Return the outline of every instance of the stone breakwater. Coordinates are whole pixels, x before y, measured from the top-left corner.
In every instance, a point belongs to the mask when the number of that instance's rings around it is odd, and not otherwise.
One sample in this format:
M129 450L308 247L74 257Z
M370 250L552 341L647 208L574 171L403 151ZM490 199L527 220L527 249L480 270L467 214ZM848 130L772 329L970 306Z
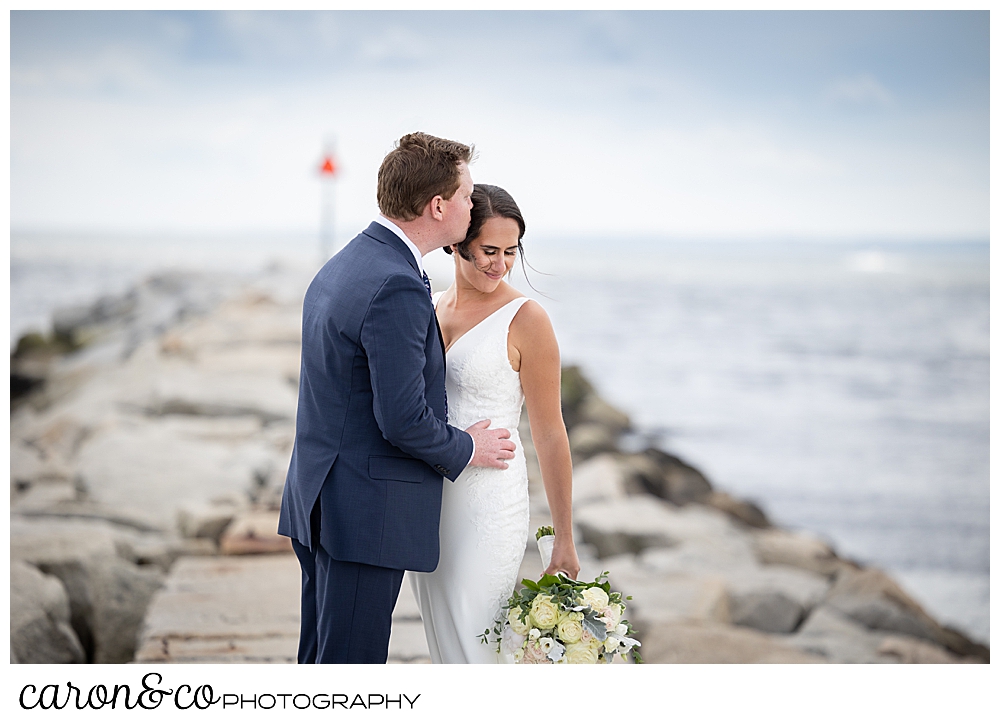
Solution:
M277 509L293 438L299 356L301 299L309 273L273 267L252 279L173 274L152 277L126 295L56 314L53 335L24 337L11 359L11 662L32 663L160 661L293 661L298 627L298 569L286 539L276 536ZM774 527L761 507L716 489L697 469L660 448L636 449L629 418L604 400L574 366L563 370L564 411L574 459L574 515L584 579L608 570L613 587L633 597L628 614L639 630L644 658L651 663L811 663L838 662L932 663L989 662L988 648L935 621L888 574L841 558L827 543L809 535ZM390 662L428 661L417 612L404 584L390 644ZM533 529L551 521L525 420L521 435L528 458ZM536 578L541 567L532 539L521 572Z

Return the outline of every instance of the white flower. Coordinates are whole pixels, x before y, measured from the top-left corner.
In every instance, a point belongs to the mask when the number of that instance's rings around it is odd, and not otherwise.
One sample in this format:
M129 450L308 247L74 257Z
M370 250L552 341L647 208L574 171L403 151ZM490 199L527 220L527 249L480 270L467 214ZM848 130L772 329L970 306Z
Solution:
M584 633L582 622L583 615L578 613L573 613L562 620L557 626L557 633L561 641L568 644L575 643L580 640Z
M610 605L608 595L601 587L593 586L584 590L582 594L582 602L590 607L595 611L601 611Z
M512 627L508 626L503 629L501 637L501 647L504 654L513 655L517 658L519 653L522 652L525 640L525 636L514 631Z
M637 640L632 638L626 637L622 637L622 645L627 647L629 649L636 647L641 646L641 643Z
M609 605L601 611L601 615L600 617L604 622L608 631L615 630L620 621L622 613L620 606L616 605Z
M528 634L529 626L526 621L522 621L520 617L521 611L520 607L512 607L508 614L508 623L514 632L523 636Z
M539 638L538 644L542 651L547 654L552 648L555 642L552 638L547 636Z
M553 602L552 597L546 594L540 594L533 599L530 611L529 621L534 627L545 630L553 628L558 621L560 613L557 605Z
M541 649L536 642L529 642L525 647L523 656L520 663L525 664L552 664L552 662Z
M581 642L574 644L570 644L567 648L565 656L569 664L597 664L597 655L595 649L585 643Z
M528 633L529 640L534 641L540 637L541 633L537 628L531 628Z
M564 656L566 649L562 644L554 640L552 646L547 655L549 659L556 663L564 663Z

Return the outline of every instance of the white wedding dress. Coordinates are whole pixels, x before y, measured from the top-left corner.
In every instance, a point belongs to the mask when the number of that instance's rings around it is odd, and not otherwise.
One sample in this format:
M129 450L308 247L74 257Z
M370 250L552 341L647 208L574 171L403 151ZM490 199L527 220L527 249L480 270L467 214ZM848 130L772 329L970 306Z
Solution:
M462 430L483 419L491 420L490 428L507 428L517 449L506 470L468 466L455 482L444 479L440 528L440 561L432 573L410 573L412 586L420 610L432 663L513 663L513 658L496 654L496 643L482 644L479 637L492 625L515 587L528 536L529 516L527 469L517 429L524 397L518 373L511 368L506 350L509 325L527 297L522 297L509 302L456 340L447 353L447 389L450 424Z

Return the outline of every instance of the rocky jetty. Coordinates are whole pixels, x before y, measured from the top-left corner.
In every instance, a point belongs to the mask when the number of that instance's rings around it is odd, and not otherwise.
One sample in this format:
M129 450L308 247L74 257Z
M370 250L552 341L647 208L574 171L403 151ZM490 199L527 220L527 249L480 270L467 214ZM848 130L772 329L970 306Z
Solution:
M299 356L301 299L309 273L275 266L252 279L170 274L151 278L126 295L57 314L52 335L24 337L11 357L11 662L29 663L109 663L135 661L293 662L298 626L298 569L286 539L276 536L277 509L293 438ZM840 662L939 663L989 662L988 648L939 623L884 572L844 559L819 538L773 526L760 506L718 490L696 468L666 451L622 444L636 438L628 416L601 398L577 367L563 369L564 410L574 459L574 514L585 579L609 570L612 584L633 597L629 615L639 630L646 662L811 663ZM405 585L395 616L390 662L411 663L428 661L417 611ZM529 462L532 528L551 522L525 419L521 431ZM536 577L541 564L531 543L521 571Z
M759 505L716 489L701 472L677 457L652 446L640 452L623 452L619 441L631 429L627 416L603 401L578 369L572 366L563 370L563 397L574 462L574 521L583 564L582 579L608 571L612 586L633 597L630 615L639 631L644 659L653 663L960 663L989 662L988 648L937 622L886 573L840 557L828 543L811 535L774 526ZM541 525L548 514L537 469L532 476L533 513Z
M175 273L153 277L122 297L101 299L92 306L58 312L52 335L23 337L11 358L11 662L129 662L135 658L148 608L181 558L289 551L288 540L275 535L275 517L293 437L297 388L301 296L309 276L276 267L252 280Z

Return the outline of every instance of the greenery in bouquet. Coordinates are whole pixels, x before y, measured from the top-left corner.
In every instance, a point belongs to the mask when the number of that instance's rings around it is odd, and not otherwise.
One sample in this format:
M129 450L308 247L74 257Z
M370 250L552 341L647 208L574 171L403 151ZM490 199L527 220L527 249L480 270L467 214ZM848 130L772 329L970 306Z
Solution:
M545 536L554 536L555 532L553 526L542 526L537 529L536 534L536 541L541 538Z
M514 592L491 631L487 629L481 636L483 643L490 643L491 633L498 652L512 655L517 663L557 664L587 664L610 663L617 654L627 661L643 663L637 649L640 644L630 623L624 618L625 604L620 592L611 591L607 578L608 572L604 572L592 582L575 581L562 574L544 575L537 581L523 579L523 589Z

